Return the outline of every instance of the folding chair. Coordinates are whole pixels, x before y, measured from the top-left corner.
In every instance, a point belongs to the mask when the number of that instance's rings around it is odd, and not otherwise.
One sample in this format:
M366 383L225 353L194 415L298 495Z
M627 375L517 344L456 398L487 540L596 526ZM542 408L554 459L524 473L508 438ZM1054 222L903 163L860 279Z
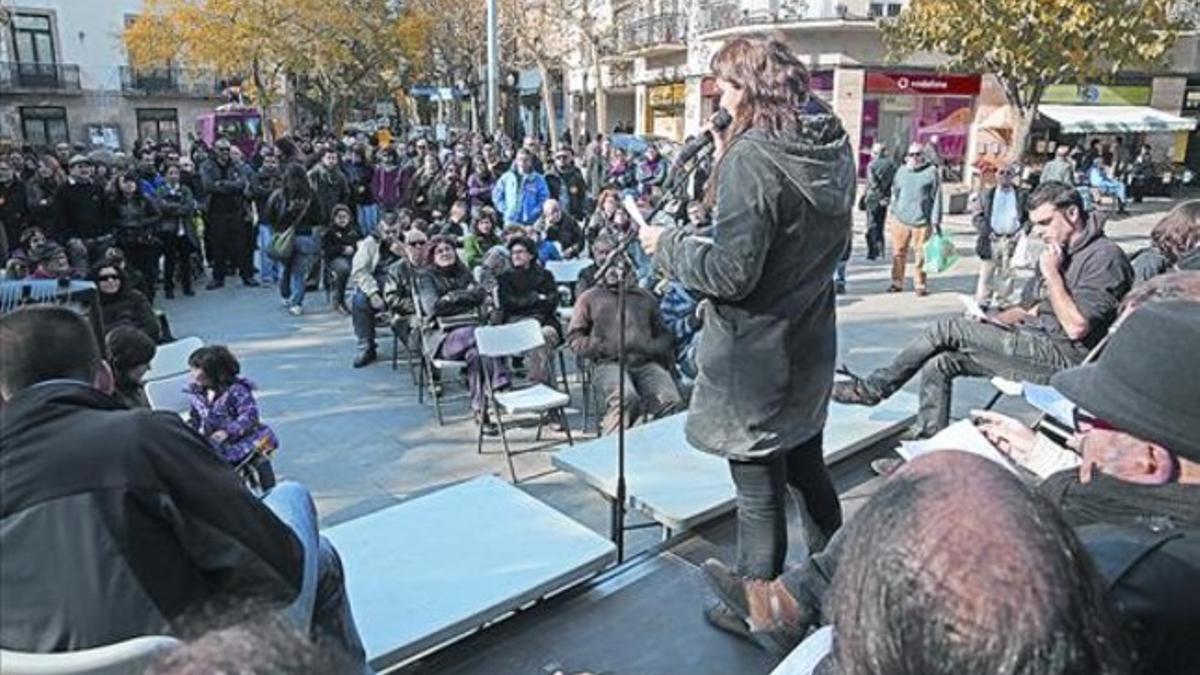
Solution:
M190 406L190 402L185 390L188 384L188 375L185 373L162 379L149 381L144 384L145 393L152 409L175 412L181 415L188 413Z
M418 351L413 344L413 336L419 333L419 329L414 324L414 316L388 313L383 323L392 333L392 353L391 366L393 371L398 370L398 366L400 354L400 347L403 346L409 369L415 386L418 381L417 369L418 365L415 357Z
M168 636L143 636L104 646L74 651L50 653L30 653L0 649L0 661L6 675L129 675L142 672L148 664L166 652L182 645L176 638Z
M201 338L193 336L184 338L158 346L145 377L147 381L162 379L171 377L189 372L188 359L192 352L204 346L204 342Z
M498 326L478 327L475 333L476 345L481 358L486 396L484 409L495 409L497 423L512 482L518 483L504 420L504 414L538 413L539 418L537 438L540 442L546 413L558 411L569 444L574 445L565 409L570 403L570 395L543 384L532 384L518 389L514 388L504 391L495 391L493 383L494 360L520 356L546 345L539 323L531 318L514 323ZM478 435L477 451L483 454L483 429L481 424Z
M467 361L433 358L424 342L424 334L421 329L430 321L435 321L443 330L478 322L475 316L434 317L430 318L425 316L415 286L412 290L415 310L414 319L414 328L419 336L420 360L421 365L418 382L418 403L424 403L427 388L434 402L435 412L439 425L445 425L442 410L442 403L444 398L443 383L438 377L443 371L463 373L467 367ZM467 384L465 374L454 381ZM469 398L468 392L459 398Z

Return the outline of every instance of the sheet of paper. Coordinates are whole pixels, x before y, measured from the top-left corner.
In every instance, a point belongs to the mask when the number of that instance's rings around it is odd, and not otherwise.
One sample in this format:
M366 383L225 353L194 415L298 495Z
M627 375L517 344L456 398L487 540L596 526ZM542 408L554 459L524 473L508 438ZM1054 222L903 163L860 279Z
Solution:
M897 451L905 460L910 461L922 455L941 450L957 450L967 452L990 460L1004 467L1013 473L1017 473L1013 464L988 441L970 420L962 420L949 426L931 438L919 441L902 442Z
M1076 405L1066 398L1054 388L1050 386L1030 383L1024 383L1023 388L1024 397L1027 403L1070 428L1074 427Z
M969 295L960 293L956 296L964 308L966 316L982 321L987 321L987 316L980 307L973 297Z

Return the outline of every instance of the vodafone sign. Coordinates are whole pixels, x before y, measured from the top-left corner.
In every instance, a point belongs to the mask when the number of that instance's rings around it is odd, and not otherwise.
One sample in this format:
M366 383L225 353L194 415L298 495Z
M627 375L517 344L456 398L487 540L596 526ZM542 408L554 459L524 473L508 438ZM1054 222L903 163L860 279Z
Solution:
M913 95L946 95L973 96L979 94L981 78L979 75L958 75L950 74L944 75L915 72L868 72L866 76L865 91L870 94Z

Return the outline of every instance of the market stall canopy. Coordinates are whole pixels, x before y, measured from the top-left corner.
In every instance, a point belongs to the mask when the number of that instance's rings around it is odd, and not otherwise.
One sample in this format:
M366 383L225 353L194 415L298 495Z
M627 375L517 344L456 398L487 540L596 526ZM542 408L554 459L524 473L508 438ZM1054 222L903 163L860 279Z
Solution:
M1180 117L1153 108L1142 106L1098 106L1044 105L1039 108L1041 113L1059 126L1063 134L1110 133L1167 133L1192 131L1198 120Z

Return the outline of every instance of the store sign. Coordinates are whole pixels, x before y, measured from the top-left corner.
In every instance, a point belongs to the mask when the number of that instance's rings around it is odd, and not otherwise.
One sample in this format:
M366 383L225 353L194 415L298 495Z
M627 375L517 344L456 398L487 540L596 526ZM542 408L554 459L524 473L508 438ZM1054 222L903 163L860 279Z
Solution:
M1048 85L1042 99L1042 103L1075 105L1080 104L1103 105L1149 105L1152 87L1140 85L1100 85L1092 84L1080 86L1075 84Z
M947 75L905 72L867 72L865 91L869 94L956 96L973 96L979 94L981 83L981 77L977 75Z
M1190 87L1185 92L1183 107L1183 110L1188 111L1200 111L1200 87Z
M671 107L684 105L685 97L685 85L682 83L656 86L649 87L647 91L648 103L649 107Z

